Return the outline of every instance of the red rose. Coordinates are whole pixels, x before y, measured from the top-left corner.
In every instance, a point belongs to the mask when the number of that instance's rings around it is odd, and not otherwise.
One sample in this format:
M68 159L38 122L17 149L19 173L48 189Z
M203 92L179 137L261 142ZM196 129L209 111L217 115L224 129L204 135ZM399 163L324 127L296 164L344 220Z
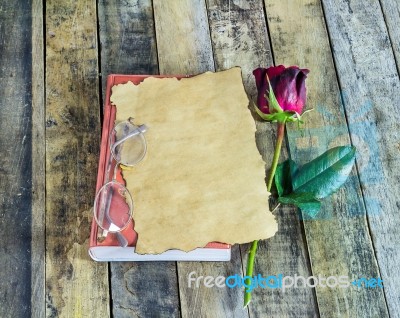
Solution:
M279 106L283 112L293 112L300 115L302 113L306 100L306 93L305 80L309 71L308 69L300 69L299 67L295 66L286 67L282 65L274 67L254 69L253 74L255 77L258 93L257 104L262 113L267 114L271 114L278 111L277 108ZM273 105L274 101L270 99L269 87L271 87L277 101L278 105Z

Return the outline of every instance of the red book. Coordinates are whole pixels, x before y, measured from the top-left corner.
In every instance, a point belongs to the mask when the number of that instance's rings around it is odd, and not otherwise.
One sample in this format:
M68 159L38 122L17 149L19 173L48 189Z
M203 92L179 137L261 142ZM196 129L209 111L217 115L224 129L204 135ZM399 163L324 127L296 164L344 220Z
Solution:
M138 236L134 229L134 220L121 232L128 241L128 247L121 247L118 241L116 233L105 233L98 225L93 217L91 229L89 253L92 258L97 261L229 261L231 254L230 245L226 244L213 242L189 252L177 250L169 250L160 254L139 254L135 253L135 247ZM109 134L114 124L116 111L115 107L110 102L111 88L115 85L125 83L129 81L136 85L143 81L146 77L174 77L181 78L184 76L165 76L143 75L109 75L107 79L107 84L102 134L96 192L107 182L111 180L113 176L115 162L112 158L109 142ZM120 169L117 174L117 180L124 184Z

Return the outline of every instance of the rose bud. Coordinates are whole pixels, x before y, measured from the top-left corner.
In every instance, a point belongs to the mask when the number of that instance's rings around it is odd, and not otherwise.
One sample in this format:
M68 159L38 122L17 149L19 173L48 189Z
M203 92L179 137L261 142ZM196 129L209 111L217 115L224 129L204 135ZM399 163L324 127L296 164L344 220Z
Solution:
M257 68L252 72L255 77L258 93L257 104L262 113L267 114L272 114L278 112L294 113L298 116L302 113L306 100L306 93L305 80L309 71L308 69L300 69L299 67L295 66L286 67L281 65L275 67L263 68ZM281 121L278 119L274 118L270 119ZM270 90L272 87L272 93Z

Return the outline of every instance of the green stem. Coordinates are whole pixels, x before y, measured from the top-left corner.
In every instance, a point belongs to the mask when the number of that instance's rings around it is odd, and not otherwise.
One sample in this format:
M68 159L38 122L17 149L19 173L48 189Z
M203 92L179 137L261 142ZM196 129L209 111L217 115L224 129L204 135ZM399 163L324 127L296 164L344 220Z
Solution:
M283 123L278 123L278 127L276 145L272 163L270 172L269 177L267 183L267 191L271 191L273 181L276 170L278 164L281 151L281 148L284 136L285 124Z
M284 137L285 123L278 123L277 137L275 150L271 167L269 175L267 182L267 190L269 191L271 190L274 177L278 163L280 155L282 143ZM249 251L249 253L246 271L246 277L245 285L247 286L251 284L251 277L253 276L253 272L256 253L258 244L258 240L253 241ZM244 301L244 308L247 307L251 300L251 291L245 288Z

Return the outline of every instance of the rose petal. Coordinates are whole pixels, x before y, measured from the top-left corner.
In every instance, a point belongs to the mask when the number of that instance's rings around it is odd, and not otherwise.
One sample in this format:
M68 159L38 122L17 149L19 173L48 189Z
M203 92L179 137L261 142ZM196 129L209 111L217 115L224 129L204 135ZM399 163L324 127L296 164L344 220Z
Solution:
M274 66L270 67L266 70L269 78L271 80L275 77L280 75L280 74L286 70L285 66L281 65L275 67Z
M267 81L266 78L267 70L264 68L258 68L253 71L253 75L255 76L257 91L258 89L257 104L257 105L262 112L268 114L269 114L269 110L268 103L267 99L265 98L265 94L268 94L269 90L268 91L269 86Z

